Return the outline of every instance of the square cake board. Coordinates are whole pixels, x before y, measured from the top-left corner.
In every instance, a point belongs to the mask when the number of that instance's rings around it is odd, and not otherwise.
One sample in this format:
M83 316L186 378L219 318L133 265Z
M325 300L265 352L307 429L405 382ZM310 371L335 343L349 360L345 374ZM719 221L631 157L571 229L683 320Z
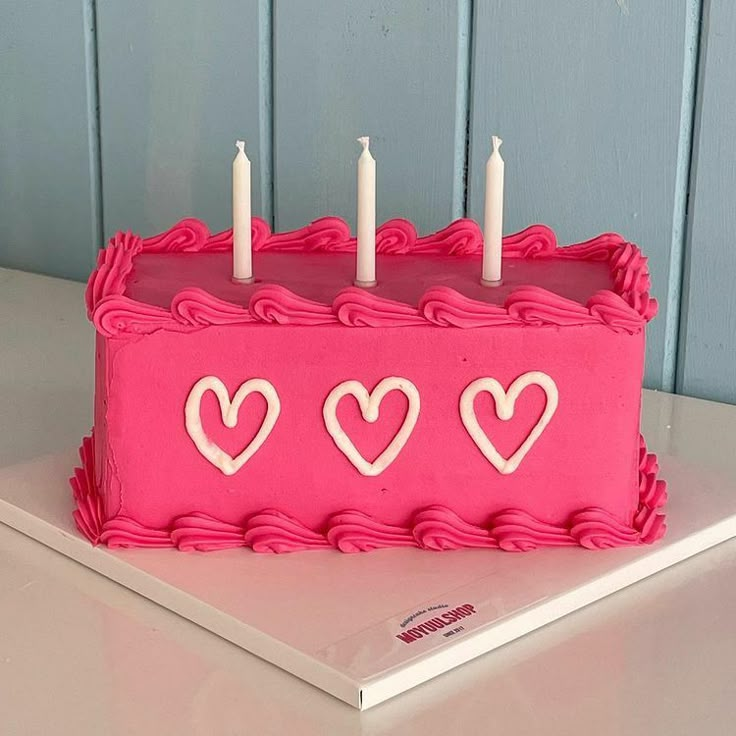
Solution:
M77 462L76 452L71 451L0 470L0 521L360 709L375 705L693 555L736 536L736 491L732 480L707 476L672 457L662 457L662 476L669 480L668 534L656 545L593 552L578 548L549 549L517 554L483 550L462 550L442 553L410 549L390 549L352 555L323 550L281 555L258 555L242 548L213 553L185 553L174 550L111 550L93 547L77 532L72 519L73 501L67 479ZM459 608L466 615L450 625L407 643L397 636L424 621Z

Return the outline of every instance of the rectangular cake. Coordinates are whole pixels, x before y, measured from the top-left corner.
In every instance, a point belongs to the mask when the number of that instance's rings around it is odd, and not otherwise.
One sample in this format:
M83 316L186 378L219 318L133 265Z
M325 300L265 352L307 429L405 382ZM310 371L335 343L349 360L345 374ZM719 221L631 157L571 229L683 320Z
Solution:
M653 542L664 533L665 482L657 479L657 460L645 450L639 429L646 324L656 313L646 261L637 247L613 233L561 249L550 229L538 225L503 240L503 284L490 288L479 283L482 235L475 221L464 219L423 238L407 220L387 221L376 234L378 285L368 290L353 286L355 241L343 220L327 216L298 231L272 234L264 221L253 219L254 284L232 283L232 231L211 235L202 221L187 219L155 238L118 233L102 253L87 288L87 311L97 330L94 432L81 447L82 465L73 478L77 527L95 544L210 550L241 546L272 553L330 546L345 552L406 545L439 550L467 547L514 550L573 545L597 548Z

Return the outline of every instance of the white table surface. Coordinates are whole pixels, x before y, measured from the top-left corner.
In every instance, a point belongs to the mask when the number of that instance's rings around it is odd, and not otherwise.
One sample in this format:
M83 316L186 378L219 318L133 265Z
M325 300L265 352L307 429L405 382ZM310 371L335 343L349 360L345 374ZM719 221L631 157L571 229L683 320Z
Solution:
M478 733L589 735L732 734L736 720L736 539L638 584L363 714L213 635L0 524L0 734L156 734L371 734L435 735ZM85 319L81 284L0 269L0 468L71 446L90 428L93 369L93 332ZM736 486L736 462L732 439L718 436L719 419L736 408L646 392L646 423L663 430L678 412L702 427L703 447L713 446L713 465ZM688 447L674 448L686 460Z

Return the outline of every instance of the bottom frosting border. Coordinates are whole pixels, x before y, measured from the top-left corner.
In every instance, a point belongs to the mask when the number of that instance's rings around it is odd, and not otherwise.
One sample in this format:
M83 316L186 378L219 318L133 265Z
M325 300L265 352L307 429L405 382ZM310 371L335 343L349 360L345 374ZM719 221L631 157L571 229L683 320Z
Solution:
M654 543L666 533L665 515L660 510L667 500L666 482L658 478L659 468L656 455L647 452L644 438L640 436L639 473L639 505L631 525L625 525L601 507L588 507L572 513L566 525L549 524L520 509L507 509L494 514L487 525L481 526L468 523L446 506L434 505L419 510L408 527L385 524L358 510L346 510L331 515L323 531L315 531L277 509L266 509L250 517L241 525L226 523L197 511L177 517L168 528L150 528L125 515L105 518L103 500L94 481L94 437L94 433L83 439L79 452L81 463L70 480L76 507L73 514L77 529L94 545L105 545L111 548L175 548L182 551L209 551L245 547L259 553L281 553L315 549L333 548L346 553L362 552L391 547L415 547L427 550L442 551L465 548L482 548L518 552L545 547L580 546L591 550Z

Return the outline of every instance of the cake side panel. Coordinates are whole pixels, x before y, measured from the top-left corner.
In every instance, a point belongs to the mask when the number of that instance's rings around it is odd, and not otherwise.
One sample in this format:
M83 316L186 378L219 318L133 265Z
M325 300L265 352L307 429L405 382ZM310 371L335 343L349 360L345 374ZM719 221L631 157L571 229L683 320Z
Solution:
M436 503L449 507L472 524L485 524L491 515L508 508L520 509L551 523L564 523L574 511L599 506L630 525L638 500L638 435L644 336L617 333L605 327L457 329L415 328L369 329L334 327L251 326L208 328L187 335L161 331L145 337L108 339L103 365L105 400L96 400L96 437L108 516L122 513L150 527L166 527L179 515L199 511L233 524L267 508L277 509L314 528L321 528L332 513L355 508L388 523L407 524L416 511ZM408 379L417 389L420 406L417 422L403 447L382 474L363 476L326 430L322 406L333 388L348 380L361 381L369 391L388 376ZM476 378L493 377L506 390L525 372L543 371L555 384L560 401L549 423L513 473L503 475L489 462L464 426L459 408L461 394ZM237 472L227 476L198 448L185 424L185 405L195 383L208 376L219 378L231 399L247 379L266 379L277 393L281 411L264 443ZM549 397L534 383L518 395L511 420L498 420L490 394L481 390L473 403L477 421L500 455L510 457L542 416ZM382 400L377 422L364 422L355 399L348 395L337 403L336 421L367 462L374 460L402 427L409 401L397 390ZM267 415L267 402L256 390L243 400L234 429L225 429L213 391L203 392L198 411L203 433L235 459L257 433Z
M115 475L109 470L110 457L107 440L108 434L108 425L107 421L109 385L108 374L110 340L97 333L95 344L95 380L94 413L94 481L97 489L101 491L103 509L107 518L112 517L118 513L120 507L119 498L110 497L111 488L117 487Z

